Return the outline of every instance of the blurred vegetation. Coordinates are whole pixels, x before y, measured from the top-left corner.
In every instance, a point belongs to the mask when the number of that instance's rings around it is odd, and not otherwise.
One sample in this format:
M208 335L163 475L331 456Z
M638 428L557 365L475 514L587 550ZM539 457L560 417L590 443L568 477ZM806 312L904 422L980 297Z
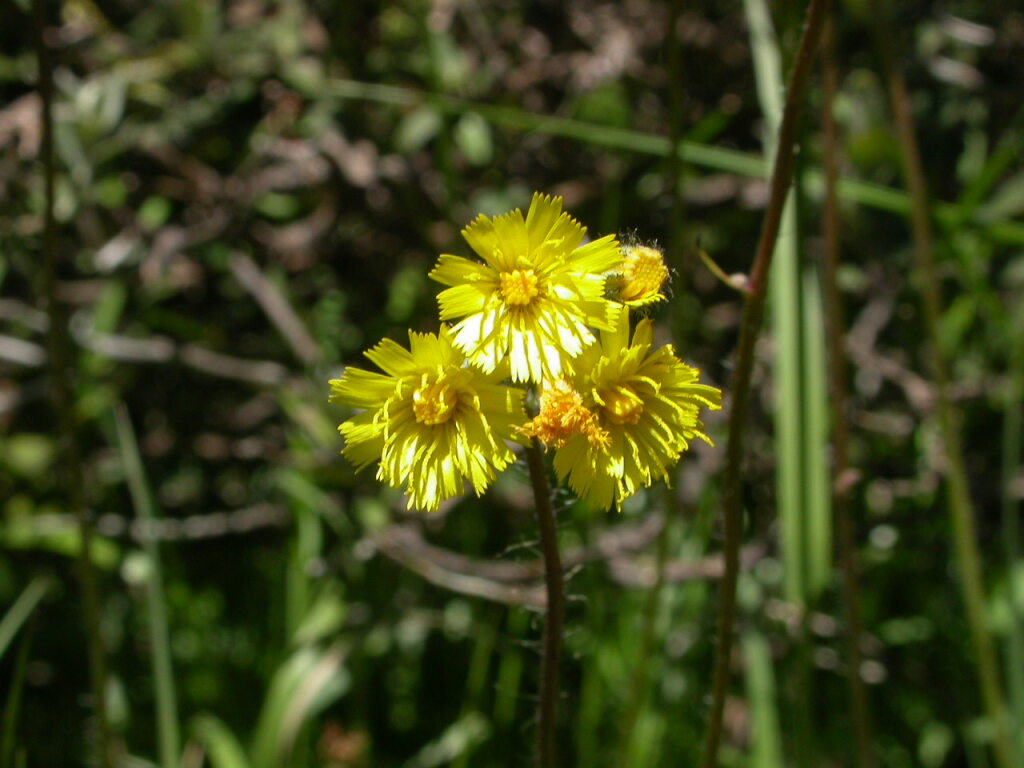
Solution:
M558 194L590 230L661 242L675 270L672 300L653 311L661 335L718 387L729 382L741 298L696 258L702 249L729 275L747 271L760 227L782 79L804 15L803 3L541 2L178 0L39 0L51 17L44 38L53 58L57 299L66 311L75 435L60 427L53 407L45 273L41 101L32 2L0 4L0 722L0 766L97 765L99 731L91 688L79 563L82 546L67 460L69 442L77 444L99 593L98 626L106 658L105 701L118 764L232 768L286 765L487 768L531 763L542 583L525 468L517 465L484 498L467 497L427 519L406 514L401 498L339 458L341 410L326 405L326 381L378 339L436 327L436 288L425 276L440 252L469 253L458 232L473 216L527 205L533 189ZM942 448L901 169L870 3L835 2L842 262L837 276L847 320L845 346L821 332L821 78L808 93L790 216L779 242L769 333L759 348L747 472L741 611L721 764L741 767L855 765L847 680L857 673L866 684L879 764L896 768L988 767L992 725L980 700L946 508ZM892 18L929 186L942 294L941 342L952 365L952 389L983 557L987 625L996 640L1017 750L1024 755L1024 562L1019 551L1024 370L1024 115L1019 104L1024 15L1012 2L901 4ZM706 420L720 447L688 453L671 488L639 494L622 515L589 513L567 496L558 499L570 595L560 741L567 766L688 766L696 763L706 718L715 621L724 416ZM863 627L860 670L851 669L829 501L825 355L848 361L851 492Z

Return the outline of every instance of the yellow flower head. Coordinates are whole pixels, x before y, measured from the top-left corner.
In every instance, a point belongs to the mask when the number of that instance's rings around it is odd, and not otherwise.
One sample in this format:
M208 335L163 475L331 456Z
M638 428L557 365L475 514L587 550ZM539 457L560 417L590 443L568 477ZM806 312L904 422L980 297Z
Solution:
M630 341L628 309L622 306L615 328L601 334L600 343L584 351L573 366L577 372L569 381L584 408L594 415L594 422L573 434L564 435L553 460L556 471L583 500L596 507L607 508L614 504L621 509L622 502L637 491L665 477L695 437L710 443L700 419L700 408L720 409L721 392L716 388L698 383L699 371L678 359L670 345L652 351L653 336L651 320L640 321ZM607 436L601 440L593 440L595 429Z
M515 437L515 427L526 419L522 406L523 391L500 385L504 370L487 373L464 366L464 355L453 346L449 330L443 326L438 335L410 332L409 351L387 338L364 354L386 373L382 374L348 367L339 379L331 381L331 402L367 409L339 426L346 440L345 455L360 469L379 459L378 479L397 489L405 485L409 508L436 512L442 500L464 493L464 481L469 480L478 496L515 457L504 442Z
M485 263L443 254L429 276L447 286L438 296L442 321L458 320L452 330L455 345L465 352L471 362L489 373L507 358L513 381L558 380L567 362L596 340L590 328L609 328L616 306L604 297L605 274L622 263L615 236L607 236L581 246L586 229L562 210L563 199L535 193L525 219L519 209L492 219L480 214L461 234Z
M669 271L665 263L662 252L655 248L648 246L634 244L622 246L622 262L617 271L609 280L609 291L612 297L634 308L657 302L665 299L662 289L669 279Z

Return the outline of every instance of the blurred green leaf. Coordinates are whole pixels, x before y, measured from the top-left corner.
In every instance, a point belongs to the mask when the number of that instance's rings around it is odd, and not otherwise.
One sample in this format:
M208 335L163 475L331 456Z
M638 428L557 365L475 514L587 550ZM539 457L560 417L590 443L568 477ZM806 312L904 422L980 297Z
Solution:
M146 231L154 232L166 224L172 213L173 207L171 201L162 196L151 196L145 200L139 208L136 215L139 226Z
M0 623L0 660L4 657L6 650L17 633L29 618L36 607L49 591L51 585L49 577L36 576L22 592L14 603L9 607Z
M494 154L490 126L477 112L467 112L459 118L454 130L454 137L457 145L464 158L472 165L482 166L491 162Z
M573 108L573 114L576 119L589 123L625 129L631 125L633 112L629 103L629 95L623 83L615 81L597 87L580 95Z
M295 651L281 666L273 677L259 717L251 748L252 766L256 768L272 768L287 763L298 733L308 720L347 691L351 683L349 674L342 665L348 652L347 646L339 642L325 649L305 646Z
M441 116L437 110L429 106L422 106L403 116L394 135L395 150L404 154L412 153L422 148L437 135L441 128L442 124Z
M986 203L980 206L978 210L978 217L981 221L990 222L1019 217L1024 211L1024 172L1013 176L998 187Z
M35 479L50 469L55 455L56 447L52 436L24 432L11 435L0 442L0 464L6 469L27 479Z
M302 209L302 203L296 195L274 192L269 192L262 195L254 201L253 208L259 213L269 218L279 221L286 221L294 219L299 215Z
M94 201L101 206L112 209L123 207L127 201L128 193L122 178L118 175L108 175L97 180L92 191Z
M490 727L484 716L476 712L469 712L461 717L444 731L436 740L428 744L412 758L404 764L402 768L436 768L450 763L460 755L482 743L489 735Z
M298 645L306 645L325 640L338 633L342 626L346 615L346 605L342 585L337 582L331 581L322 585L307 613L294 634L293 641Z
M249 768L249 763L244 750L241 744L227 726L220 720L212 715L204 714L194 717L190 724L190 730L193 736L204 749L209 759L211 768Z

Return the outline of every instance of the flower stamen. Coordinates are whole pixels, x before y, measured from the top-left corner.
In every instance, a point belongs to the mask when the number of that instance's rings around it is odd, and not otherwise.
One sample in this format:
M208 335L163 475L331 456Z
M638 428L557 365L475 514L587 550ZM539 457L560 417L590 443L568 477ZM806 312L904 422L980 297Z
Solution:
M518 429L526 436L537 438L546 445L561 447L574 435L584 435L593 447L605 447L610 441L610 434L598 425L595 414L583 404L583 397L564 380L559 380L548 385L541 393L541 402L539 414L525 426Z
M618 424L637 424L640 420L643 410L643 401L637 394L627 387L620 387L602 394L604 413L611 422Z
M420 423L426 425L437 425L447 422L455 413L458 402L458 393L441 380L430 382L424 374L419 388L412 395L412 406L415 418Z
M499 274L501 296L506 304L512 306L528 306L539 294L539 282L534 270L530 269L521 270L517 269L510 272L503 272Z

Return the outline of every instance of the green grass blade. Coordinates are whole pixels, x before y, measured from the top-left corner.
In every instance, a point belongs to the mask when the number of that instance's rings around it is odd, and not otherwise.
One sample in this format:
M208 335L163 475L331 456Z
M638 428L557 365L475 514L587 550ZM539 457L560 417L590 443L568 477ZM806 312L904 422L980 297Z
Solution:
M512 728L520 696L524 664L523 651L518 645L527 629L529 622L529 614L523 609L510 609L506 625L507 635L505 639L507 646L502 654L497 673L496 694L492 721L503 731Z
M803 437L804 449L802 460L804 471L804 530L807 588L809 600L818 595L829 585L833 568L833 523L829 457L829 416L827 386L827 367L825 345L825 326L820 281L810 268L802 272L802 367L804 407Z
M488 674L494 654L497 635L497 624L499 619L495 613L489 612L486 619L479 621L477 633L474 639L462 708L462 717L481 709L485 692L488 687ZM451 762L451 768L466 768L476 745L475 742L459 753Z
M178 764L181 754L176 692L172 665L166 601L163 584L162 568L159 547L155 538L148 535L143 537L143 548L149 561L150 570L147 593L148 620L157 714L157 734L161 764L166 768L172 768ZM115 409L116 430L120 455L136 515L146 526L146 530L151 529L157 515L145 475L136 439L127 410L122 404Z
M16 737L16 731L23 689L29 651L32 643L35 622L32 620L22 638L15 661L10 687L4 709L0 739L0 768L11 768L14 764Z
M831 514L827 464L828 446L824 337L821 312L820 284L810 264L801 265L799 224L795 204L801 186L799 176L785 204L770 280L770 313L775 355L775 384L776 468L780 530L784 566L783 594L790 603L812 605L828 582L831 559ZM766 159L774 155L782 116L784 84L781 57L766 0L745 0L744 8L749 27L759 101L768 131L764 141ZM794 680L796 703L792 724L798 765L811 765L815 762L809 698L813 674L805 641L798 641ZM775 754L764 759L779 759Z
M339 99L368 101L399 108L407 108L422 104L429 98L432 105L449 113L475 112L493 125L570 139L595 146L666 158L672 153L672 143L666 137L641 131L598 125L582 121L533 113L516 108L481 103L444 95L429 95L414 89L339 79L334 79L324 84L319 96L326 95ZM696 167L758 178L766 176L769 169L764 159L746 152L711 146L691 140L682 140L678 147L678 158ZM844 177L836 184L840 199L891 213L906 215L912 209L907 193L879 184ZM969 219L994 241L1009 244L1024 245L1024 223L1011 220L985 222ZM938 223L947 226L960 226L964 220L964 207L955 203L937 203L932 210ZM816 200L823 196L824 178L820 168L807 168L800 177L805 192Z
M2 659L8 647L15 636L31 615L35 608L50 589L50 580L44 576L38 576L33 579L0 621L0 659Z
M771 330L774 343L775 387L776 472L780 533L784 567L783 593L788 601L803 604L809 593L807 558L804 535L805 520L803 447L804 423L801 365L802 353L799 257L795 241L797 230L792 193L787 202L775 255L775 265L772 271L769 297Z
M1008 127L1004 130L1003 138L977 174L966 185L957 202L962 208L962 214L966 220L980 207L1003 176L1017 161L1024 150L1024 109L1020 109Z
M1006 573L1010 619L1006 645L1007 667L1007 687L1009 691L1013 733L1020 734L1024 725L1024 629L1021 618L1021 605L1024 599L1020 594L1020 574L1022 567L1019 545L1019 511L1020 504L1016 487L1020 470L1022 433L1024 435L1024 346L1018 334L1010 334L1012 349L1003 421L1002 452L1002 534L1005 544ZM1018 745L1024 747L1019 736Z
M195 717L192 721L190 730L193 736L203 747L208 756L211 768L249 768L249 764L243 748L238 740L226 725L219 719L211 715L206 714Z
M811 603L828 582L831 563L831 519L827 463L827 410L823 324L819 282L809 268L801 268L795 194L789 195L775 252L775 266L771 274L771 322L775 342L777 473L780 524L785 567L784 593L789 602ZM773 153L782 110L783 78L781 58L767 5L763 0L746 0L744 6L750 31L758 94L768 131L765 141L765 155Z
M411 759L404 764L402 768L436 768L440 766L449 765L459 756L473 749L487 738L490 728L485 718L477 712L467 712L451 725L435 740L426 745Z
M758 631L750 629L743 633L742 648L746 673L746 688L751 721L751 750L749 768L780 768L784 765L782 752L780 722L776 700L776 685L770 647L765 639Z
M256 768L272 768L289 762L289 758L300 731L318 711L345 693L351 681L343 665L348 648L340 642L327 648L303 647L292 654L276 672L260 714L251 749L252 765Z
M787 199L775 252L769 293L770 325L774 341L776 474L781 543L784 566L783 590L787 600L798 603L803 602L805 571L802 535L801 417L800 330L799 256L796 243L797 229L793 193ZM782 107L782 63L767 6L759 0L745 0L744 9L749 27L757 93L765 121L764 154L769 157L774 154Z

